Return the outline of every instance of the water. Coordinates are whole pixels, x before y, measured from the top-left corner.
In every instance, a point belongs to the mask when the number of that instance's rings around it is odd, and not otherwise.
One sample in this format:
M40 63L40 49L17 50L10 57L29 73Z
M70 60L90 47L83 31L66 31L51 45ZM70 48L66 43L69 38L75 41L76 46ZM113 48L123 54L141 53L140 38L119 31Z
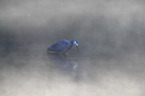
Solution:
M145 82L144 81L145 71L144 58L140 58L139 59L137 55L127 56L126 58L120 59L98 59L97 57L93 58L85 57L74 57L61 55L57 56L55 55L51 55L49 56L45 55L40 58L17 57L13 57L5 58L1 59L1 65L0 63L1 68L0 73L0 92L1 96L61 96L89 96L87 95L96 96L132 96L143 96L144 94L144 86ZM140 62L135 62L138 61Z

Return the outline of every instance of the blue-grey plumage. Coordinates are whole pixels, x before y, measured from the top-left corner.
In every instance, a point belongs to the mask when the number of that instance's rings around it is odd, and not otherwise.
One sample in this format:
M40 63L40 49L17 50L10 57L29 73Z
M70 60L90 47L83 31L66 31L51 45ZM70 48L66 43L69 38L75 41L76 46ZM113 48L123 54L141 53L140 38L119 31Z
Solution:
M72 48L73 44L78 48L78 41L74 39L69 42L68 40L63 40L59 41L52 45L48 47L47 51L49 52L47 53L65 53Z

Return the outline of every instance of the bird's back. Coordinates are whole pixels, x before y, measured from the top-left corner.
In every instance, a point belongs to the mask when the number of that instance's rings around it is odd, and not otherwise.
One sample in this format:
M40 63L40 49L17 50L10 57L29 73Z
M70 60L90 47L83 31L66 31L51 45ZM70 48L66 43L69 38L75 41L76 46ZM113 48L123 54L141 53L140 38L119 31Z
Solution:
M68 48L70 43L69 42L68 40L63 40L59 41L52 45L48 47L48 51L51 51L57 53L62 53L66 51L67 51Z

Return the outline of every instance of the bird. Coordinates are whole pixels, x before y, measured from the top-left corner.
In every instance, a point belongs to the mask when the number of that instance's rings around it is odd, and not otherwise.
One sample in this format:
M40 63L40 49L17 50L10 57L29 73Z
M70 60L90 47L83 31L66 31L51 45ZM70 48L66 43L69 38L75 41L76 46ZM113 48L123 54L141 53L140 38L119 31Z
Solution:
M78 41L74 39L73 38L70 42L67 40L62 40L55 43L47 48L47 51L50 55L52 53L59 54L63 54L64 52L64 54L68 52L73 46L74 44L77 48L77 49L79 53L78 45Z

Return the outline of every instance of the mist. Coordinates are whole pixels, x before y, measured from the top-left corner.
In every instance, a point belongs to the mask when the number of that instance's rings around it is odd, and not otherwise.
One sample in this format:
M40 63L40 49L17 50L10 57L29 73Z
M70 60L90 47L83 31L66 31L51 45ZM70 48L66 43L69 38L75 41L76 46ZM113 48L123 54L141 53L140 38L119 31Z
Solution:
M144 63L145 53L145 22L144 1L140 0L117 0L119 1L111 0L62 0L63 1L55 0L24 0L26 1L18 0L1 0L0 3L0 70L0 96L41 96L39 95L48 96L75 96L89 96L87 95L96 96L96 95L103 96L144 96L144 79L145 67ZM64 39L70 40L74 39L78 40L80 52L79 54L74 46L68 53L67 57L52 56L48 56L46 51L48 46L58 41Z

